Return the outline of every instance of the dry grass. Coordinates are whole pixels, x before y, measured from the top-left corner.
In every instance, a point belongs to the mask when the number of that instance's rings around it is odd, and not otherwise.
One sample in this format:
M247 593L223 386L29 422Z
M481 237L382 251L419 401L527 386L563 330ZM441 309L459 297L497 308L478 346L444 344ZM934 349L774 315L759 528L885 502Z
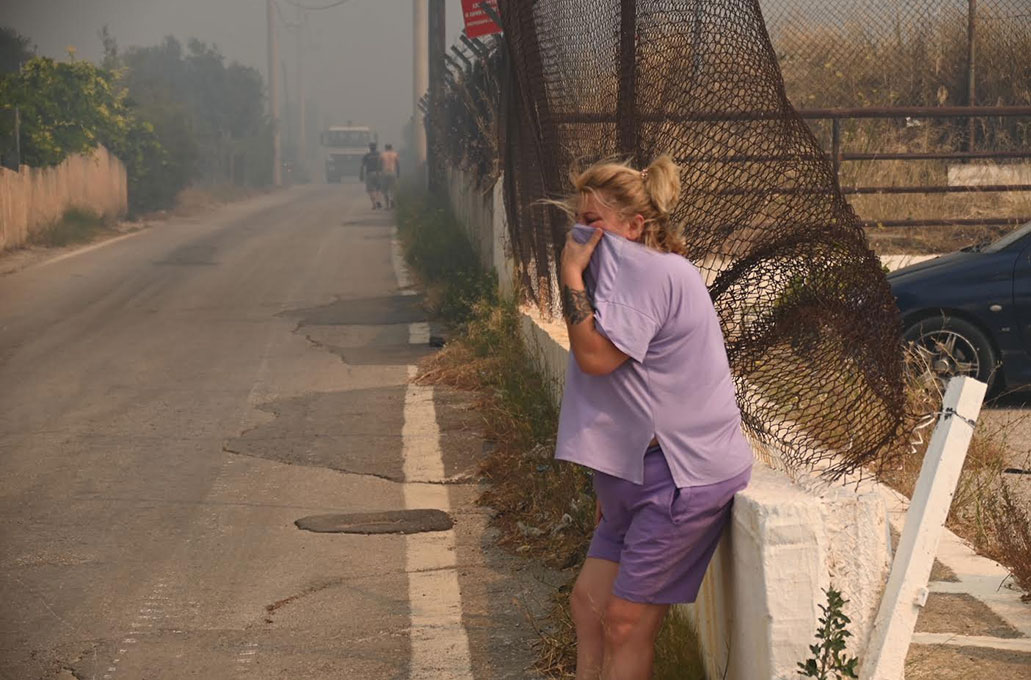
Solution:
M958 483L946 524L954 532L974 545L978 552L998 561L1010 570L1015 582L1024 592L1023 598L1031 601L1031 514L1013 495L1004 478L1004 471L1009 466L1006 436L1013 423L990 425L982 418L977 424ZM936 419L923 419L927 425L913 437L911 449L903 452L878 471L878 478L908 497L912 496ZM924 414L934 414L941 409L941 392L935 381L929 379L917 360L910 356L909 383L907 387L909 426L911 431Z
M60 219L31 234L28 243L33 246L52 247L61 247L91 241L102 233L111 231L112 220L89 209L75 208L69 208Z
M955 106L967 104L966 14L945 8L895 26L893 17L870 11L866 21L819 27L803 20L773 21L771 32L789 97L797 108L921 106ZM1031 33L1025 30L1027 18L994 17L990 8L979 10L978 41L977 105L1031 105L1031 71L1026 55L1031 53ZM956 193L952 194L893 194L850 196L850 202L863 220L1002 218L1031 215L1031 193ZM842 151L863 153L925 152L967 149L967 122L963 119L922 119L914 121L894 120L849 120L842 123ZM878 254L948 252L997 235L992 229L948 227L914 228L869 228L872 247ZM948 161L881 161L843 162L841 177L842 186L946 186ZM1031 120L1017 117L976 120L978 150L1022 150L1031 145ZM811 124L825 149L831 149L830 122Z
M974 192L945 194L869 194L848 196L849 201L859 217L866 221L914 219L947 221L977 218L1006 220L1031 215L1031 192ZM1009 231L1012 227L986 226L884 227L867 227L867 234L875 251L880 254L899 253L932 253L948 252L971 244L993 239ZM868 153L922 152L958 147L959 141L949 137L949 132L929 125L914 129L900 129L892 123L864 121L845 130L843 147L850 152ZM948 184L948 161L886 161L869 161L847 162L842 165L840 181L842 186L943 186Z

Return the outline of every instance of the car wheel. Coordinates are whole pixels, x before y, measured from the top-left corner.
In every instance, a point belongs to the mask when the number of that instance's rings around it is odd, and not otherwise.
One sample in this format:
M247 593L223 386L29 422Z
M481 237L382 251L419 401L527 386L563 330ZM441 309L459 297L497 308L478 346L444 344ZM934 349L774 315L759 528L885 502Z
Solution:
M913 345L919 355L923 357L930 369L943 383L952 377L963 375L971 376L991 386L997 376L996 356L989 339L979 328L960 318L941 315L924 319L908 327L903 337Z

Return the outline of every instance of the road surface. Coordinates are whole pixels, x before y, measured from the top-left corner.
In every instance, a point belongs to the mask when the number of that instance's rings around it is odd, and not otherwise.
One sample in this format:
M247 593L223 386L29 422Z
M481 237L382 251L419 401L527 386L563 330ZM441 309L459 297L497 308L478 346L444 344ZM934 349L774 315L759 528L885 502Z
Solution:
M484 510L476 507L475 465L483 450L468 396L409 387L410 367L427 352L418 295L399 284L391 213L370 211L359 185L298 187L226 207L207 217L176 220L86 252L0 276L0 679L53 678L129 679L332 678L371 680L413 678L527 678L531 636L521 608L541 606L548 590L524 563L493 550ZM445 503L456 528L417 536L313 533L296 528L294 521L312 515L400 510ZM406 448L431 428L440 430L439 483L405 485L425 461L406 459Z

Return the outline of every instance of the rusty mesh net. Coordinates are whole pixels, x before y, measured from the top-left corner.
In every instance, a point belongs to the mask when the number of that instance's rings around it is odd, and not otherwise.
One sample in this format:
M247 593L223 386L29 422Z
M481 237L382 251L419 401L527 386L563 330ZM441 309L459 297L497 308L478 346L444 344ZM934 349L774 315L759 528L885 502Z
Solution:
M434 156L444 160L452 167L463 171L476 180L482 190L492 186L499 176L499 137L497 129L498 110L501 105L499 77L503 72L499 37L489 37L485 40L470 41L460 46L453 46L444 56L445 63L440 101L432 104L425 102L428 144L433 148Z
M501 148L510 234L528 294L545 307L551 303L555 280L554 263L568 227L568 218L538 201L569 193L568 169L610 156L628 158L639 167L661 153L670 153L681 168L683 196L672 218L686 233L690 259L703 271L724 331L746 430L776 466L817 469L828 478L839 478L893 452L903 429L903 368L899 317L878 260L868 247L856 217L840 193L828 158L787 100L777 61L757 1L725 0L501 0L510 87L503 95Z

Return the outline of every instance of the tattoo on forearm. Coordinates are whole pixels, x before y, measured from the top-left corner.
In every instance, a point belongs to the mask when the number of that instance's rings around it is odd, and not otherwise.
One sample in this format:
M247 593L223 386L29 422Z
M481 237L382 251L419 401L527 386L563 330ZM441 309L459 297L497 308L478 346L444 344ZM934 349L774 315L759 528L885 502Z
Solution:
M563 316L570 325L577 325L593 315L593 308L587 293L585 290L576 290L572 289L567 285L562 285L561 297Z

